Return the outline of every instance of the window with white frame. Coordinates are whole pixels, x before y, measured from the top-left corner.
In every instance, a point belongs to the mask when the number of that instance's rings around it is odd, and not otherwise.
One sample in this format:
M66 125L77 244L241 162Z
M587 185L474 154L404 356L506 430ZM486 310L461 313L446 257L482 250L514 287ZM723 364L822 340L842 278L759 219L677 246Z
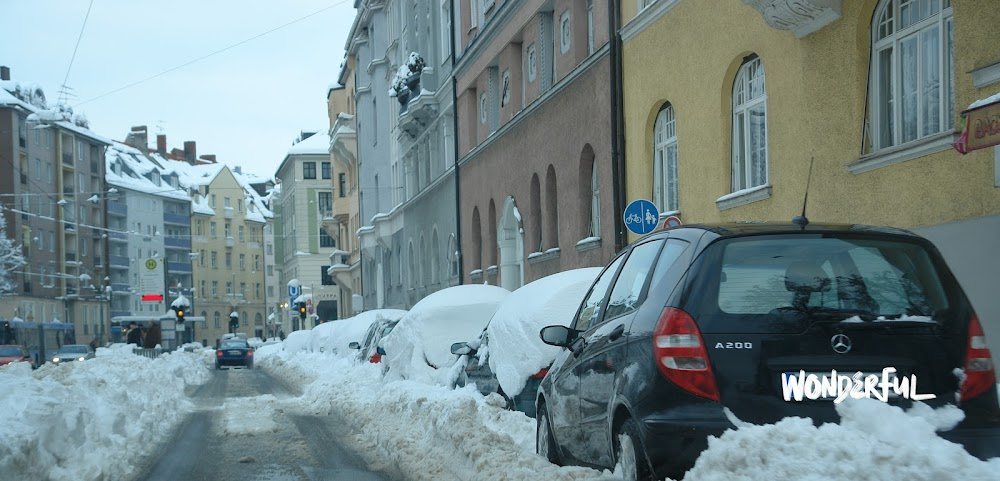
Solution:
M590 221L591 229L590 235L593 237L600 237L600 199L598 177L598 164L595 157L592 164L592 191L593 193L591 199L591 217Z
M660 212L674 212L678 210L678 151L676 129L676 119L672 106L667 102L661 107L654 124L654 160L653 164L654 188L654 201Z
M565 54L569 51L571 44L571 36L570 13L568 9L561 14L559 23L560 27L560 53Z
M745 59L737 74L734 84L732 99L732 172L731 187L733 192L765 185L768 181L765 74L761 60L754 54Z
M531 43L527 48L526 60L527 64L528 80L529 82L533 82L535 80L537 73L536 48L534 43Z
M954 86L954 22L950 0L883 0L873 16L872 33L869 128L869 144L872 152L928 137L954 128L955 91Z
M586 0L587 24L587 39L588 55L594 53L594 21L593 4L593 0Z
M488 99L485 91L484 93L480 94L480 118L481 124L485 125L487 120Z

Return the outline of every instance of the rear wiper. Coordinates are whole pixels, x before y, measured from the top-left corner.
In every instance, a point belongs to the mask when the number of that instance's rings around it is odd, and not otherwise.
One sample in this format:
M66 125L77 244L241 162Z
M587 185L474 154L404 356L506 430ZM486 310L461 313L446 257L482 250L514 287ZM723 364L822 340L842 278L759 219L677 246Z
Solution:
M904 316L894 319L888 319L883 316L879 316L874 318L864 319L856 316L842 320L839 324L840 327L850 329L885 328L927 328L936 329L940 325L930 317L924 316Z

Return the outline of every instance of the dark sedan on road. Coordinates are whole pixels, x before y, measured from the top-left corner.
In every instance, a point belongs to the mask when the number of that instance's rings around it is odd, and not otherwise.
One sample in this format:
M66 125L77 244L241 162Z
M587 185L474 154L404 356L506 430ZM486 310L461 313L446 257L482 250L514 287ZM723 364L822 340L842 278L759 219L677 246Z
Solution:
M56 353L52 360L53 363L58 364L67 362L80 361L95 358L95 353L88 345L80 344L63 345Z
M899 229L851 225L817 225L798 217L797 223L692 225L668 229L637 240L613 259L594 283L569 327L557 324L540 330L542 341L564 348L542 383L537 399L537 453L554 462L611 469L619 462L625 469L625 479L681 478L708 445L708 439L734 427L726 410L741 420L766 425L790 416L807 417L818 423L838 421L834 393L802 388L802 378L832 379L833 372L863 376L892 374L935 399L924 401L933 407L956 403L966 416L959 425L939 434L984 459L1000 455L1000 416L995 372L983 329L966 295L934 245L918 235ZM915 402L902 394L882 400L904 408Z
M229 338L221 341L216 351L216 369L222 369L223 366L242 366L251 369L253 368L254 350L245 339L233 338Z

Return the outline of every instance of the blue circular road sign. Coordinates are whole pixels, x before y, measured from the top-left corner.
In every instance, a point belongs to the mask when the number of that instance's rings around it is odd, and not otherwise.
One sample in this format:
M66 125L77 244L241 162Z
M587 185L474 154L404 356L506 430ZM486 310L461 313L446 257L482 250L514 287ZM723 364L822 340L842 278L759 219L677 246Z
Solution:
M644 199L640 199L631 202L624 211L624 221L627 228L634 233L640 235L644 235L653 231L659 223L659 214L655 205L650 201Z

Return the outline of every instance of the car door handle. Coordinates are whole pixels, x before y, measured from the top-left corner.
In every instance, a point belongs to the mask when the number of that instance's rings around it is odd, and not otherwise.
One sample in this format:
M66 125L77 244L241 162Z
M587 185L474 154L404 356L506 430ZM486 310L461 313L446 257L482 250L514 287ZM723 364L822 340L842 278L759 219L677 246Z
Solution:
M614 341L621 337L624 333L624 325L619 325L609 333L608 337L609 341Z

